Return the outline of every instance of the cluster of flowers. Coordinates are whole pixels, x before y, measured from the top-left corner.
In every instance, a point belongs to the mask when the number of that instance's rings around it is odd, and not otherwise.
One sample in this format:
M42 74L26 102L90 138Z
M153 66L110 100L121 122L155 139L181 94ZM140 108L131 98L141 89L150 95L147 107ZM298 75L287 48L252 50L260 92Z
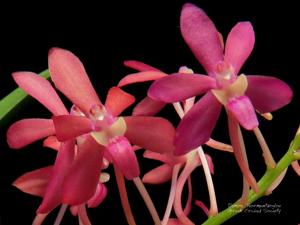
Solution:
M51 49L48 57L50 75L55 87L67 97L73 104L70 110L66 108L49 81L31 72L15 72L13 77L19 87L46 107L53 114L50 119L37 118L20 120L12 125L7 132L8 145L14 149L19 149L37 140L44 139L44 146L58 151L54 165L42 168L26 173L12 184L24 192L43 198L33 223L35 225L41 224L48 214L57 206L62 205L55 224L59 224L65 211L69 207L72 214L79 217L79 224L86 225L91 224L87 215L86 207L97 207L107 195L105 182L109 181L109 175L103 171L110 165L114 167L123 207L129 224L135 224L130 208L124 183L124 177L134 182L143 197L156 224L194 224L188 217L192 204L192 188L190 175L199 165L203 167L209 192L210 207L206 207L202 202L197 200L196 204L204 210L207 215L215 215L218 211L211 175L214 171L211 157L204 153L201 146L205 144L217 149L233 153L242 172L244 185L241 199L242 203L246 203L249 189L259 193L259 187L249 168L247 157L240 126L249 131L253 131L261 147L267 168L274 168L276 164L259 129L257 113L268 119L272 117L271 112L280 108L289 103L293 94L288 85L276 78L268 76L239 74L241 67L253 49L255 39L253 29L250 22L239 22L230 32L225 43L212 22L202 10L191 4L185 4L181 12L180 25L182 36L208 75L194 74L192 70L182 66L177 73L167 74L153 67L137 61L125 61L126 66L139 71L123 78L117 85L109 90L104 105L99 99L79 59L69 51L57 48ZM168 203L164 217L160 219L142 183L158 184L172 180ZM145 81L154 81L148 91L148 95L136 105L131 116L120 116L124 110L135 102L134 96L122 90L122 86ZM225 144L210 138L221 111L223 105L228 117L228 125L231 145ZM146 173L141 181L138 160L134 151L145 148L144 157L161 161L162 165ZM172 103L181 120L176 130L168 120L154 116L168 103ZM182 206L182 190L187 183L189 193L185 207ZM173 207L177 218L169 218ZM197 101L198 95L204 95Z

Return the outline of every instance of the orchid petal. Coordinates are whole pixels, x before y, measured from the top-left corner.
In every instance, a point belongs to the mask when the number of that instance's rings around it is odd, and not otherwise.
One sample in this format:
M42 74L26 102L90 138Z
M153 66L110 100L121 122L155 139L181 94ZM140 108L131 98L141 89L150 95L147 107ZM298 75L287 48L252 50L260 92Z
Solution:
M78 206L70 206L70 211L73 216L77 216L78 214Z
M60 141L64 141L68 140L72 138L75 138L80 135L88 133L93 130L93 125L90 119L86 118L87 117L68 115L64 115L60 116L55 116L52 118L55 127L57 139Z
M134 178L139 176L140 172L138 162L135 154L129 142L125 137L121 136L120 137L116 137L110 140L110 142L107 148L112 158L115 165L120 169L123 174L128 180L132 180Z
M74 158L75 141L73 140L69 140L71 141L64 142L62 143L57 155L53 169L52 175L48 185L42 202L37 211L37 213L46 213L50 211L60 204L61 203L62 191L62 186L65 176L68 174Z
M210 92L209 92L200 99L189 111L183 118L177 128L174 142L175 146L175 150L174 154L178 155L182 155L195 148L202 145L208 141L213 130L216 124L218 118L220 114L222 106Z
M216 83L215 79L205 75L193 74L183 74L177 73L160 79L154 82L151 86L148 91L148 96L153 99L165 102L176 102L184 100L197 95L203 94L211 89L216 88Z
M139 146L152 151L161 153L172 152L174 149L173 143L173 139L175 134L175 130L172 124L167 120L162 118L156 117L140 117L124 117L127 125L127 129L125 135L129 140L132 143Z
M166 103L160 101L154 100L146 96L142 101L137 104L133 110L132 116L152 116L159 112L166 104Z
M124 63L125 66L136 70L139 71L161 71L151 66L139 61L133 60L125 60Z
M291 100L293 96L293 93L290 87L284 82L274 77L263 76L257 75L251 75L247 76L248 82L248 88L246 94L250 99L256 109L261 113L265 113L274 111L288 104Z
M142 82L157 80L158 79L166 76L168 75L164 73L159 71L142 71L144 72L133 73L135 74L130 74L121 79L118 84L118 87L122 87L127 85L130 84Z
M174 157L173 153L162 154L155 152L151 152L153 151L146 150L143 155L143 157L150 159L152 159L160 161L171 166L173 166L177 164L183 164L185 163L187 159L185 155L181 156L178 156Z
M15 81L19 86L22 89L31 96L37 100L53 113L55 115L61 115L68 114L68 112L58 95L54 89L51 85L49 81L42 77L37 74L30 72L17 72L12 74Z
M191 188L191 183L189 178L191 174L199 165L198 160L188 160L179 177L177 180L176 190L174 202L173 207L175 213L178 219L184 224L188 225L192 225L193 224L191 220L189 219L187 215L187 211L182 209L182 195L184 186L187 180L188 180L189 193L191 191L190 186ZM188 195L188 199L190 198ZM184 208L187 209L189 208Z
M49 68L52 79L56 87L87 115L90 109L94 105L100 105L101 103L91 83L81 62L74 54L69 51L57 48L52 48L49 53Z
M205 144L212 148L223 151L230 152L232 153L233 151L233 149L231 145L224 143L220 142L210 138Z
M50 136L46 138L43 143L43 146L46 147L50 148L57 151L59 150L61 143L62 142L59 142L56 136Z
M66 204L73 205L79 205L84 203L88 201L94 194L96 190L97 185L99 181L102 164L102 161L105 148L97 143L91 136L87 136L85 140L81 143L78 143L78 149L76 157L70 169L70 173L66 176L63 184L62 195L62 202Z
M234 26L228 36L227 41L226 39L225 54L225 61L234 67L236 75L239 71L242 66L251 53L253 49L255 40L255 35L253 29L253 28L250 22L239 22L238 24Z
M92 198L89 199L87 203L89 209L90 208L94 208L101 204L103 200L104 200L107 195L107 189L105 185L101 183L98 183L96 190L96 191L92 197Z
M181 14L180 25L182 35L186 42L189 46L196 57L203 66L210 75L214 70L215 66L219 61L223 61L223 52L222 47L217 29L213 23L203 10L190 3L186 3L183 7Z
M234 154L240 168L247 182L248 182L255 192L259 192L259 188L257 183L249 168L246 156L244 153L246 151L242 137L241 131L238 123L234 117L229 112L228 117L228 122L229 134L232 145L234 150Z
M168 181L171 180L173 167L170 166L166 164L164 164L160 166L155 168L148 172L143 176L142 180L144 183L153 184L160 184Z
M107 107L112 114L113 116L117 116L120 114L127 108L135 102L135 97L125 92L119 88L117 87L112 87L108 92L107 99L106 97L105 107Z
M24 119L19 121L18 121L12 125L10 127L7 132L7 141L9 146L14 149L19 149L38 140L54 134L55 134L55 129L52 120L48 119Z
M247 96L243 95L245 96L241 96L234 98L230 99L227 104L226 107L235 117L242 127L243 127L248 130L252 130L256 127L258 126L258 121L252 104L250 100Z
M13 182L13 186L17 187L17 188L26 193L37 196L43 197L45 193L48 183L52 174L53 166L49 166L47 167L41 168L24 174L18 178Z

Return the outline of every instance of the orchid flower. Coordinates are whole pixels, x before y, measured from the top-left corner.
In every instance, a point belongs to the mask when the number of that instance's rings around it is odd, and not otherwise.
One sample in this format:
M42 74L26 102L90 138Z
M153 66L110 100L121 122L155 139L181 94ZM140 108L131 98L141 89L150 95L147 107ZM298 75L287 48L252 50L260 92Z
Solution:
M13 185L19 189L24 192L35 196L44 197L48 186L52 176L53 176L54 166L49 166L47 167L41 168L24 174L15 181ZM86 203L79 205L75 205L70 207L71 212L74 216L78 216L79 222L82 224L87 225L91 224L87 215L86 210L86 204L88 208L93 208L98 206L105 198L107 194L107 187L103 184L109 180L109 175L106 173L101 173L99 181L96 190L94 194ZM48 214L49 212L41 213L37 215L33 223L35 225L41 224ZM56 220L55 224L59 224L66 209L68 205L64 204L61 207L59 214Z
M61 143L52 139L47 139L47 145L57 146L53 147L59 151L54 166L47 169L40 169L20 177L14 184L20 189L29 193L35 194L35 189L39 187L39 182L43 176L49 177L49 180L43 188L43 195L44 199L37 212L38 214L33 224L40 224L48 213L59 204L63 203L62 199L63 193L68 193L73 187L62 186L68 176L89 176L91 182L84 182L85 186L81 188L80 192L73 196L74 203L69 202L63 204L77 205L78 200L80 203L88 202L97 192L102 164L103 152L102 148L92 139L88 137L83 137L76 147L73 140ZM69 113L48 81L33 73L27 72L13 73L13 77L20 87L43 104L55 115L65 115ZM24 119L13 124L9 129L7 133L7 137L8 143L11 148L18 149L31 143L39 139L55 134L53 121L48 119ZM71 171L75 167L84 160L88 166L84 170L80 170L80 167L75 170ZM86 214L84 204L79 211L79 218L82 214ZM88 157L89 154L94 154L95 157ZM27 187L28 182L31 186Z
M130 68L140 71L141 72L130 74L121 79L118 84L118 87L123 87L131 84L149 81L153 81L158 80L168 75L160 70L149 65L138 61L132 60L124 61L124 65ZM143 100L136 105L133 110L133 116L151 116L157 114L167 103L153 99L150 97L146 96ZM184 110L183 111L182 107L179 102L173 103L173 105L178 115L181 117L194 105L195 98L190 98L182 102ZM210 138L205 144L213 148L218 150L232 152L232 146L222 143L211 138ZM188 75L194 73L193 70L185 66L179 67L179 73L183 73Z
M181 157L177 157L172 154L163 154L147 153L143 156L153 156L157 159L163 158L164 159L168 158L165 164L156 168L149 172L143 177L143 181L147 183L158 183L172 178L171 183L171 188L168 202L162 224L165 225L169 221L169 217L175 196L176 192L176 205L174 205L175 212L182 222L192 223L188 219L186 213L182 211L181 202L181 192L187 178L190 182L190 174L194 170L189 168L195 168L194 163L199 166L203 162L205 175L207 180L211 204L211 208L208 214L213 215L217 213L217 207L212 180L209 171L211 171L212 163L209 156L204 154L201 147L193 152L198 152L201 160L197 160L198 154L186 154ZM163 72L159 73L159 70L141 62L131 60L129 61L125 61L125 65L131 68L141 70L142 72L131 74L126 76L119 82L118 86L122 86L133 83L159 79L166 76ZM166 103L157 101L151 98L147 97L139 103L134 109L135 115L146 114L146 115L158 112ZM193 97L182 102L182 104L179 102L173 103L175 110L181 119L191 108L194 104L195 98ZM231 152L233 148L229 145L211 139L205 144L217 149ZM184 182L177 182L180 167L185 167L184 171L190 171L190 173L186 173L185 174ZM187 75L194 74L192 70L184 66L179 68L179 72ZM189 200L191 198L192 189L189 190L190 195Z
M246 76L242 74L238 76L241 67L252 51L254 44L254 32L251 23L247 22L240 22L233 28L228 36L224 49L222 39L215 26L204 11L192 4L184 4L181 14L180 28L184 39L191 49L198 60L204 67L208 75L195 74L188 76L180 73L165 77L158 80L153 83L148 92L149 97L162 102L178 102L198 95L205 94L192 108L186 115L180 123L176 131L175 142L175 154L181 155L203 144L208 141L215 126L221 111L221 106L224 106L228 115L229 134L236 158L246 180L257 193L258 189L257 184L249 168L240 129L240 125L247 130L253 130L262 148L264 156L267 166L274 167L275 163L263 137L258 128L258 121L255 112L256 111L270 119L270 112L280 108L289 103L292 97L292 92L288 85L274 77L255 75Z
M191 173L197 168L202 165L202 161L197 153L197 150L194 150L185 155L180 156L176 156L168 154L161 154L149 151L145 151L144 156L146 158L157 160L162 162L163 164L151 170L144 175L142 179L144 183L153 184L161 184L171 180L171 191L169 192L174 192L174 194L170 193L170 197L174 195L174 200L176 200L176 204L174 204L174 209L179 221L185 220L182 218L184 213L184 219L188 215L191 208L192 198L192 185L190 184L191 180ZM183 188L186 182L188 182L188 199L185 207L182 211L181 201ZM170 214L172 204L170 200L166 210L168 213L166 213L162 224L168 224L170 220L174 220L168 217ZM213 174L214 172L214 166L211 157L207 154L205 154L206 160L208 163L210 173ZM200 206L208 216L210 212L204 204ZM179 170L188 171L182 174L178 178Z
M150 150L163 153L173 151L173 146L172 142L175 131L172 125L166 119L150 117L117 117L120 113L134 102L134 97L116 87L110 89L104 106L93 88L82 64L78 58L70 52L62 49L54 48L49 52L49 68L52 80L57 88L72 101L73 105L70 115L49 82L35 74L27 72L20 72L13 75L18 85L30 95L35 98L53 113L52 119L27 119L16 122L9 128L7 136L10 147L18 149L37 140L53 135L61 142L51 178L47 186L43 201L37 212L44 215L61 203L71 205L80 205L88 201L96 191L102 166L103 156L113 161L114 165L119 168L127 179L133 179L139 176L139 168L137 160L131 146L130 142ZM74 147L77 142L77 148Z

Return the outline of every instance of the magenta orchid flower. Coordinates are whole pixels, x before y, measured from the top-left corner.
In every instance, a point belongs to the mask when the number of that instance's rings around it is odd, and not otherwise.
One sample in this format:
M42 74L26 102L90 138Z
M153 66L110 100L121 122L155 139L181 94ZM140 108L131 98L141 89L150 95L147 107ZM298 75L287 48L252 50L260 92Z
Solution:
M54 48L49 52L49 67L51 78L58 89L71 100L74 105L69 113L49 82L35 74L27 72L14 73L13 77L20 87L50 110L53 115L52 119L27 119L16 122L8 130L7 136L10 147L17 149L43 138L55 135L61 144L53 169L44 194L42 203L37 211L39 221L54 208L60 204L75 206L87 203L95 194L99 185L99 179L103 162L103 156L113 162L122 172L127 179L132 179L138 176L140 172L137 160L130 143L161 153L174 151L172 142L175 132L173 127L166 119L150 117L118 117L119 114L134 102L134 97L116 87L110 89L105 104L102 104L93 88L82 64L78 58L70 52L62 49ZM40 173L34 173L38 178Z
M171 180L171 185L169 198L168 202L162 223L163 225L168 224L171 222L176 222L186 224L192 224L188 217L188 212L191 207L192 189L190 184L191 180L190 175L194 169L195 169L203 163L203 167L208 184L211 206L210 210L203 204L201 208L209 215L213 215L217 213L217 204L215 200L214 189L212 182L210 173L213 171L213 166L211 158L206 153L206 158L202 148L198 148L193 151L181 156L175 156L172 154L162 154L146 151L143 157L156 159L164 162L164 164L146 173L143 178L143 182L148 183L157 184ZM130 60L132 61L125 61L125 65L132 68L142 70L143 72L127 75L119 82L119 86L123 86L132 83L140 82L148 80L157 80L166 75L158 76L157 69L140 62ZM140 103L143 104L138 104L135 109L140 108L139 112L150 113L156 110L159 102L155 103L157 101L148 97ZM182 102L182 104L178 102L173 104L176 111L181 118L188 112L193 105L195 98L191 98ZM232 151L232 147L228 145L214 141L215 140L210 139L207 144L215 148L227 151ZM183 210L181 202L182 191L186 181L188 181L189 195L185 209ZM180 67L179 72L187 74L193 74L192 70L185 67ZM174 201L174 209L178 219L169 218L173 203ZM182 173L178 178L179 170L183 168ZM162 101L161 106L166 105Z
M124 61L124 65L130 68L140 71L141 72L130 74L121 79L118 84L118 87L122 87L127 85L132 84L149 81L153 81L158 80L168 75L160 70L142 62L133 60ZM167 103L153 99L147 95L143 100L136 105L133 110L133 116L151 116L157 114ZM184 111L180 108L182 108L179 103L173 103L174 107L178 114L182 117L194 104L195 98L190 98L182 102ZM205 144L213 148L218 150L232 152L232 147L229 145L215 140L210 138ZM192 70L185 66L181 66L178 73L183 73L187 75L189 74L193 74L193 70Z
M175 143L175 154L181 155L205 143L210 137L221 111L221 106L224 106L228 115L230 136L234 151L240 167L252 187L258 192L258 188L255 179L251 174L242 152L244 148L240 140L239 124L247 130L253 130L259 140L261 145L266 145L258 128L258 121L255 112L255 110L262 114L268 113L278 109L289 103L292 97L292 92L288 85L274 77L255 75L246 76L242 74L238 76L241 67L250 54L253 48L255 39L253 29L251 23L247 22L239 22L231 31L226 41L225 50L223 47L222 39L215 26L204 11L192 4L185 4L182 10L181 17L180 26L183 37L200 63L202 64L209 76L199 74L195 74L188 76L184 74L175 74L159 79L153 83L148 92L148 96L156 100L166 102L178 102L194 96L205 94L192 108L180 123L176 131ZM263 150L267 165L273 167L275 163L267 149L264 146Z

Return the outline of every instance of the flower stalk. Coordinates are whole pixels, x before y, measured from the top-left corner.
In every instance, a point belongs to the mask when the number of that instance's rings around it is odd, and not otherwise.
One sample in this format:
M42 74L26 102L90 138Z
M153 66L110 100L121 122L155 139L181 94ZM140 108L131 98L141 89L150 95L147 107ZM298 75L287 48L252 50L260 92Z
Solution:
M254 132L260 145L263 152L263 156L265 160L267 167L274 168L276 165L276 163L266 142L259 128L257 127L253 129Z
M125 180L123 175L119 169L115 166L114 165L114 170L118 187L120 195L121 202L124 213L128 224L131 225L136 225L136 223L132 212L128 198L128 197L125 184Z
M54 225L60 225L60 224L67 209L68 205L66 204L62 204L60 208L59 212L54 223Z
M293 152L300 148L300 134L297 133L291 145L286 153L277 164L276 168L271 169L269 168L263 176L258 183L259 188L259 192L257 194L251 190L248 196L248 200L247 205L251 204L260 198L264 196L266 192L273 183L290 164L296 159ZM216 225L221 224L229 219L243 211L247 206L243 206L239 204L239 199L237 202L213 217L208 218L202 225ZM237 210L237 206L240 206L239 210Z
M144 185L139 177L135 177L134 179L133 177L133 181L141 195L152 217L155 224L156 225L161 225L161 222L159 216L151 199Z
M209 216L213 216L217 214L218 212L218 208L217 203L214 186L212 178L207 161L205 155L201 146L197 148L198 154L200 158L203 168L205 175L207 185L209 194L210 204Z
M169 196L167 205L164 216L162 221L162 225L167 225L171 212L172 208L175 198L176 189L178 176L180 168L181 167L180 164L176 164L173 169L172 174L171 186Z

